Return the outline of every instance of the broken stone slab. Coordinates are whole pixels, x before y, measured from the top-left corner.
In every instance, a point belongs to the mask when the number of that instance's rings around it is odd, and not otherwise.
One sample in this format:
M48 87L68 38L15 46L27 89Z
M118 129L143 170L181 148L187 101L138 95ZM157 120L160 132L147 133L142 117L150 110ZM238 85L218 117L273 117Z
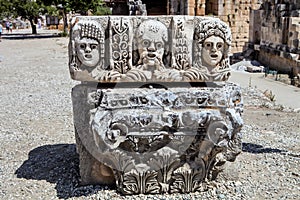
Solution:
M205 86L197 87L179 87L175 86L166 88L147 85L142 88L99 88L90 85L82 84L73 88L72 95L77 144L80 157L80 172L82 184L116 184L119 191L124 194L140 194L173 193L178 192L183 193L201 191L205 188L206 180L213 179L226 161L233 161L241 151L241 140L239 132L243 123L241 115L243 105L239 86L232 83L211 83Z
M150 16L86 16L88 17L78 16L74 21L70 35L69 54L69 66L71 77L76 80L83 81L106 82L106 83L119 82L188 82L226 81L230 75L229 64L229 52L231 41L231 32L227 25L219 19L210 17L190 16L162 16L158 17Z

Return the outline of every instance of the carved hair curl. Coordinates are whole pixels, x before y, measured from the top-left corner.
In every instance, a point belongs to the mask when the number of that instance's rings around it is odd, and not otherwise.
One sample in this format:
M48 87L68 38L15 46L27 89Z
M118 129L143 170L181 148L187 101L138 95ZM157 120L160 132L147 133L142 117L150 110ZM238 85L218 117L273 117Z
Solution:
M229 47L231 44L231 34L230 29L227 24L226 24L222 21L218 19L213 18L211 19L204 20L199 23L195 25L195 34L194 39L198 41L199 43L203 43L205 39L206 39L211 36L218 36L224 39L224 41Z
M208 37L213 36L218 36L222 38L224 40L225 44L225 48L223 53L223 57L220 63L219 64L219 68L220 70L227 69L230 67L228 55L229 55L231 43L231 33L230 29L228 25L222 21L216 18L209 18L202 21L201 21L195 25L194 40L194 44L195 58L194 65L200 67L198 66L202 66L201 52L203 43Z
M79 70L80 67L78 66L79 62L77 58L77 57L76 44L75 46L76 41L80 40L83 38L95 39L99 44L100 48L99 54L100 56L100 60L104 58L105 44L105 35L103 30L102 27L99 22L87 19L86 20L82 20L77 22L72 28L72 38L74 38L72 42L71 41L72 47L72 57L70 62L74 69L75 70ZM103 62L99 62L100 66L97 66L101 68L102 68L104 63Z

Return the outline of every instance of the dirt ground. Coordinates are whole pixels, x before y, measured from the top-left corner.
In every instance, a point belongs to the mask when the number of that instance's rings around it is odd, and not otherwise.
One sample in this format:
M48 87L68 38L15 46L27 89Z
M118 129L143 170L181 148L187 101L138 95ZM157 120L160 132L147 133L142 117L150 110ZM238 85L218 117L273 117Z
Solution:
M243 88L245 106L243 115L244 125L242 130L243 140L243 151L236 161L228 164L224 171L206 192L190 194L154 195L147 196L143 195L125 197L115 192L115 189L104 186L79 186L78 157L76 150L73 123L71 96L71 88L79 83L71 80L68 70L68 38L49 38L43 39L3 40L0 44L0 112L0 199L122 199L299 199L300 193L300 113L293 112L280 105L276 105L255 88Z

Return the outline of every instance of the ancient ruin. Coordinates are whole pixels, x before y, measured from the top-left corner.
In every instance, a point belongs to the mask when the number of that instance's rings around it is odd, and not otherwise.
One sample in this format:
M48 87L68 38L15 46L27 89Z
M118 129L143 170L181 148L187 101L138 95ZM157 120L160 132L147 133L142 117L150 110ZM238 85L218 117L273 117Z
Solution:
M112 14L119 15L178 15L201 16L213 16L217 17L229 25L232 35L231 50L233 61L245 58L258 60L262 64L268 69L272 71L276 70L280 73L284 73L289 75L292 84L300 86L299 42L300 40L299 28L300 14L300 4L299 0L255 0L251 1L243 0L239 1L233 0L163 0L159 1L141 0L104 0L112 9Z
M148 0L105 0L108 6L112 7L112 15L141 15L142 12L144 16L145 15L178 15L201 16L215 16L217 17L229 25L232 34L231 53L235 53L242 52L246 47L249 37L250 11L254 10L258 10L261 6L261 0L191 0L162 0L158 1Z
M214 179L226 161L233 161L241 151L240 130L243 124L241 117L243 106L240 87L227 81L230 75L229 56L231 41L231 33L229 27L219 19L211 17L173 16L108 16L96 17L77 17L72 26L69 49L69 66L71 77L82 82L73 88L72 95L76 140L80 161L81 184L116 184L119 192L125 194L185 193L205 190L207 181Z
M300 86L300 0L291 1L289 0L276 1L264 0L260 9L251 11L250 35L249 40L249 47L253 49L258 60L263 64L271 69L279 71L282 73L288 73L294 84Z

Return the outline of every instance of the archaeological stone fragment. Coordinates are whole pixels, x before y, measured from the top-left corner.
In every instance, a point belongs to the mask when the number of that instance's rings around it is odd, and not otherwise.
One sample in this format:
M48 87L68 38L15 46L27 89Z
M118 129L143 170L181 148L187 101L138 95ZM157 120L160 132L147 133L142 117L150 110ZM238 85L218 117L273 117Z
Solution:
M82 82L73 88L72 95L76 140L80 161L81 184L115 184L119 192L126 194L186 193L205 190L207 181L214 179L226 161L233 161L241 151L240 130L243 124L241 116L243 105L240 87L227 81L230 75L229 56L231 37L230 29L225 23L216 18L183 16L139 16L83 17L76 17L72 26L69 49L69 66L71 77Z

